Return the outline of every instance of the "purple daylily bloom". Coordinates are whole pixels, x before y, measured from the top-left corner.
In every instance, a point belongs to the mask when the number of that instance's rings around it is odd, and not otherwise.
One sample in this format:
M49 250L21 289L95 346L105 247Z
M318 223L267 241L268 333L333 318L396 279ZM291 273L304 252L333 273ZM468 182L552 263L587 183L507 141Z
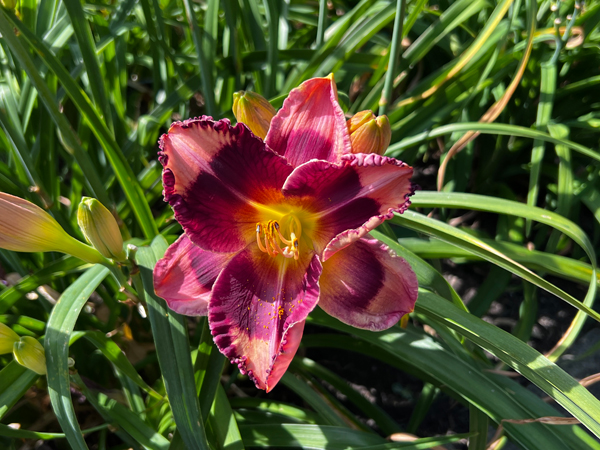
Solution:
M403 212L410 204L412 168L395 159L374 154L353 153L344 115L337 101L337 91L332 77L310 79L290 92L281 109L272 119L264 142L242 123L233 126L225 119L218 121L206 116L173 124L160 141L160 160L163 165L164 196L185 232L167 251L154 270L156 292L177 312L188 315L207 315L214 340L220 351L253 380L258 388L269 391L275 386L289 365L299 345L307 315L319 304L327 313L352 326L373 330L386 329L413 310L417 295L417 280L409 264L367 233L397 212Z

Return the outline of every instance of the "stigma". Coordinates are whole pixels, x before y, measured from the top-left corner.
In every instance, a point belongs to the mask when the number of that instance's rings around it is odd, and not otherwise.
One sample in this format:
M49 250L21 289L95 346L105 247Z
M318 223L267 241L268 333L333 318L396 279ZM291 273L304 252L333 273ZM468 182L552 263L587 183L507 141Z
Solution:
M299 259L299 237L301 237L302 229L300 221L293 215L286 215L281 219L281 223L275 220L271 220L267 222L260 222L256 224L256 238L259 249L263 252L275 257L280 254L287 258ZM285 232L289 238L284 235Z

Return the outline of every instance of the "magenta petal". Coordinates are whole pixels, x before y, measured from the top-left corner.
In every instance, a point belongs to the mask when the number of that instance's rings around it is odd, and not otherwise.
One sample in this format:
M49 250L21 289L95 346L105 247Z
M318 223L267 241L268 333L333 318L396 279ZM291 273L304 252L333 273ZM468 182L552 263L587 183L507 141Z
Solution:
M299 345L305 319L319 299L319 277L322 267L318 257L309 254L301 255L299 261L280 257L272 258L252 245L235 256L219 276L213 287L209 310L209 321L214 340L221 352L226 356L254 381L257 387L269 391L275 386L287 368Z
M402 258L397 256L385 245L374 239L362 239L334 254L324 265L321 281L321 294L319 304L327 313L354 327L378 331L392 327L403 315L412 311L417 298L418 284L416 277L410 265Z
M243 249L254 236L257 212L250 202L261 204L275 202L281 198L280 189L292 169L282 157L267 149L262 141L253 135L245 125L239 123L233 128L227 119L217 121L205 117L172 124L168 133L162 136L160 142L160 160L164 167L163 178L165 200L172 206L176 217L191 241L205 250L223 252L233 252Z
M191 242L185 234L168 248L163 258L158 261L154 269L154 286L156 294L165 300L170 308L178 313L193 316L205 316L208 312L208 302L210 295L210 291L218 275L227 263L231 260L235 253L215 253L202 250Z
M342 155L351 152L351 145L344 114L337 101L337 91L334 82L330 76L326 78L314 78L304 82L297 88L292 90L284 102L282 107L272 120L265 142L272 149L285 157L293 166L297 166L312 159L316 159L339 162Z
M288 198L311 198L313 208L320 213L314 239L319 253L327 246L323 255L323 262L337 251L362 237L385 220L391 218L394 212L402 212L410 205L409 196L415 191L411 182L412 168L404 163L395 159L374 154L351 154L342 156L342 162L338 164L325 161L310 161L296 168L288 178L283 187L283 193Z

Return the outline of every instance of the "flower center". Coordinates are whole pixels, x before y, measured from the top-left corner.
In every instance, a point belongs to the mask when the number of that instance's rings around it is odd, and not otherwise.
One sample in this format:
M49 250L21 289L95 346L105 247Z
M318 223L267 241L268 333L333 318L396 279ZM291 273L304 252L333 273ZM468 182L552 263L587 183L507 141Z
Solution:
M299 240L302 235L302 224L294 214L288 214L283 216L280 220L270 220L266 222L258 222L256 225L256 238L259 249L273 257L281 254L287 258L299 259Z

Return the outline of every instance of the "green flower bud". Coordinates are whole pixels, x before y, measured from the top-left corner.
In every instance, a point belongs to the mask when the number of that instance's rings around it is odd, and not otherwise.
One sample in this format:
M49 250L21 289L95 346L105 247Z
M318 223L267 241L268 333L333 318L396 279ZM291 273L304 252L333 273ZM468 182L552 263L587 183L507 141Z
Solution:
M21 198L0 192L0 247L8 250L24 252L41 252L56 251L69 254L91 263L101 263L106 261L103 256L94 249L68 235L55 219L42 209L32 203Z
M29 336L23 336L20 340L14 343L13 348L13 355L18 363L27 368L40 375L46 374L46 361L44 348L41 343L34 338Z
M0 2L5 9L13 10L15 9L17 4L17 0L0 0Z
M239 91L234 94L234 101L232 110L237 121L245 124L257 136L264 140L270 127L270 123L276 112L272 105L263 97L256 93L248 91Z
M123 248L123 242L121 234L115 218L107 208L95 198L83 197L79 206L77 216L78 224L89 243L101 253L104 257L121 261L126 259L126 254Z
M0 322L0 354L4 354L9 353L13 351L13 346L15 342L19 341L19 337L11 328L4 324Z

